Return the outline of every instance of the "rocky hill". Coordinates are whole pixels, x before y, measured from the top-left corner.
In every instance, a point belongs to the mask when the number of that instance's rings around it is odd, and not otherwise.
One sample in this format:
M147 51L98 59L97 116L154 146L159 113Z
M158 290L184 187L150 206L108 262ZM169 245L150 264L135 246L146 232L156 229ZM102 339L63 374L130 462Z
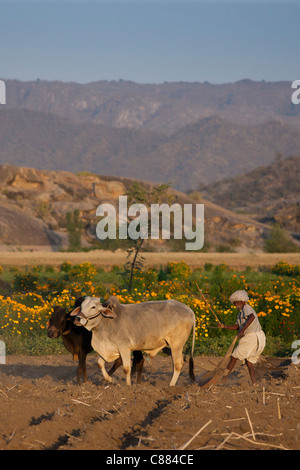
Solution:
M66 172L43 170L7 165L0 165L0 246L2 250L25 249L46 249L57 250L68 245L68 236L66 228L66 214L75 210L79 210L80 218L84 225L82 241L83 245L90 246L96 243L99 249L103 246L95 234L95 226L99 220L96 216L96 209L100 203L109 202L118 207L118 197L124 194L132 183L132 179L99 176L95 174L84 172L77 174ZM268 232L268 227L245 216L236 214L209 201L203 200L205 211L205 243L207 248L214 250L225 245L241 251L261 248L265 237ZM195 204L199 202L183 193L172 191L177 203ZM158 240L149 242L149 249L156 250L169 250L171 246L169 242ZM144 183L148 188L151 183Z
M281 226L294 233L300 235L300 193L299 189L300 173L300 156L293 156L283 159L278 156L275 162L267 166L260 166L253 171L220 181L206 186L202 185L199 189L204 198L206 198L229 209L240 213L242 212L250 215L261 222L279 222Z

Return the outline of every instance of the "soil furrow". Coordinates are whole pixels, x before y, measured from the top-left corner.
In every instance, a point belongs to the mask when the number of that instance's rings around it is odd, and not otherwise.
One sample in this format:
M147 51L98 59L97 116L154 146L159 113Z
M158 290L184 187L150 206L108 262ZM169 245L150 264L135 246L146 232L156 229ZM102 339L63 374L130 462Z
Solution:
M136 447L140 442L141 436L148 439L149 433L148 428L163 414L170 403L178 398L178 396L174 396L173 398L168 400L164 399L158 400L155 407L151 410L141 422L135 425L136 429L132 429L124 432L121 438L122 443L120 448L123 450Z

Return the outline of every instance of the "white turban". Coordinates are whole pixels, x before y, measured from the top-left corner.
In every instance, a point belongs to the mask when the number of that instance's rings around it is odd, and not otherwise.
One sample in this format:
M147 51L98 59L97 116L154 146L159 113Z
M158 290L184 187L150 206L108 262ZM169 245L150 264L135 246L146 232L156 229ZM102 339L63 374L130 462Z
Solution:
M249 299L247 292L244 290L239 290L235 292L230 296L230 299L229 299L231 303L238 302L238 301L247 302Z

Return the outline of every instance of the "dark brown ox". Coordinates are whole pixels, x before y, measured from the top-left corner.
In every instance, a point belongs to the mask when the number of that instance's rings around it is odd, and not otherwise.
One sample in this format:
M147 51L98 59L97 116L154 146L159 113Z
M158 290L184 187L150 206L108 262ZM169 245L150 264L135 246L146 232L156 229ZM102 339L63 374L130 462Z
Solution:
M195 336L195 316L193 311L186 305L175 300L156 301L133 304L120 304L117 298L113 296L103 305L98 297L86 297L80 307L75 308L71 315L76 317L75 324L83 326L92 333L92 345L94 349L100 356L98 364L106 381L111 382L112 380L105 368L105 362L111 362L121 358L127 384L131 385L131 374L130 353L135 350L144 351L153 357L161 350L166 347L170 347L173 361L173 375L169 386L175 385L182 368L183 362L182 351L193 327L193 342L189 369L191 381L195 380L193 369L193 355Z
M65 347L72 355L74 360L78 360L78 364L76 372L78 385L80 384L82 379L88 381L86 369L86 357L93 349L91 345L91 332L82 327L75 325L73 319L65 309L59 306L55 306L47 325L47 334L49 338L56 338L61 337Z

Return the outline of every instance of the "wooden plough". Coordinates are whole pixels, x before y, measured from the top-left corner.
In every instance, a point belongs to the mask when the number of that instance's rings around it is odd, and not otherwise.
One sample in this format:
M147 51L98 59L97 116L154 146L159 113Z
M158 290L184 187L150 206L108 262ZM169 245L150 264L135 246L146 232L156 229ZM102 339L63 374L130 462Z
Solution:
M236 336L235 336L229 348L221 362L219 363L214 371L210 371L206 372L200 377L199 382L199 386L202 388L207 388L217 383L222 377L225 371L228 364L228 358L231 354L233 350L238 337Z

